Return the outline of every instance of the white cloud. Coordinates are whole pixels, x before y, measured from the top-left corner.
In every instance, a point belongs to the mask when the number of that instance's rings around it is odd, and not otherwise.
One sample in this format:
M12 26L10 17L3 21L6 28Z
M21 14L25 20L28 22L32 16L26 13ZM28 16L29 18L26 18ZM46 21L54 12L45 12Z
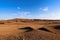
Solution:
M16 13L12 13L13 16L19 15Z
M30 18L31 16L31 12L16 12L18 13L13 13L12 15L13 17L24 18Z
M48 7L43 7L45 8L40 8L40 10L44 11L48 11Z
M52 12L54 13L42 14L36 15L36 17L34 18L39 19L49 19L56 20L56 19L60 20L60 13L56 13Z
M56 20L60 20L60 13L55 13L55 12L42 14L34 15L31 14L31 12L20 12L16 13L11 14L13 15L5 16L1 16L2 19L6 19L17 18L26 18L31 19L29 18L34 19L49 19Z
M29 12L19 12L20 15L29 15L31 13Z
M17 8L17 9L21 9L18 5Z
M21 16L18 17L24 18L28 18L32 15L30 13L32 12L19 12L17 13Z

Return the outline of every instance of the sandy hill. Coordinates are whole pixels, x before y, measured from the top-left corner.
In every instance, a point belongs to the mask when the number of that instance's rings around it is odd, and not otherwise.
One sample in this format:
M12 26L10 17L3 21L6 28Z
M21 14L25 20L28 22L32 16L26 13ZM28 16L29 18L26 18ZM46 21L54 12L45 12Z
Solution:
M16 19L2 20L0 20L0 39L3 40L60 40L60 20L49 20L35 19L22 19L16 18Z

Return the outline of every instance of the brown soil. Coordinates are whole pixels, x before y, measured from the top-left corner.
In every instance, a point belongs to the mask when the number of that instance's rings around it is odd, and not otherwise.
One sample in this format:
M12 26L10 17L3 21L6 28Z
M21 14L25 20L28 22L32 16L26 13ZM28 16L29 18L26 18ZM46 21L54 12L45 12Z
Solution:
M60 20L47 20L33 19L12 19L10 20L0 20L0 40L60 40ZM32 31L32 29L33 29L33 30Z

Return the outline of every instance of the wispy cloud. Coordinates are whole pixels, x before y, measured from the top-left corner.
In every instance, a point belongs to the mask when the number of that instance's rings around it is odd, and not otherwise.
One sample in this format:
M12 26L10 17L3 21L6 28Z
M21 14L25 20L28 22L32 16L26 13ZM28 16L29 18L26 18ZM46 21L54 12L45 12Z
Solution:
M19 13L20 17L22 17L26 18L30 16L31 15L30 12L19 12L18 15Z
M52 12L53 13L42 14L36 15L36 17L34 18L39 19L49 19L56 20L56 19L60 20L60 13L56 13Z
M31 14L31 12L23 12L25 11L21 12L13 13L12 16L15 16L19 18L30 18Z
M21 7L17 6L17 9L21 9Z
M12 13L13 16L19 15L16 13Z
M44 11L48 11L48 7L43 7L45 8L40 8L40 10Z

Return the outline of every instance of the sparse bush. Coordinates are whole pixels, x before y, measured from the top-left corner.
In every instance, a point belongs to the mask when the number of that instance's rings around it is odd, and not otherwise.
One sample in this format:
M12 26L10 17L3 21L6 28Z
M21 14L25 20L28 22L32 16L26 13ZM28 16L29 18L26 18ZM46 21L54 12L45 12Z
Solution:
M60 25L56 26L53 28L60 30Z
M32 27L25 27L23 28L17 28L20 30L27 30L24 32L29 32L35 29L31 28Z
M34 21L40 21L40 19L34 19Z
M0 24L4 24L4 22L0 22Z

